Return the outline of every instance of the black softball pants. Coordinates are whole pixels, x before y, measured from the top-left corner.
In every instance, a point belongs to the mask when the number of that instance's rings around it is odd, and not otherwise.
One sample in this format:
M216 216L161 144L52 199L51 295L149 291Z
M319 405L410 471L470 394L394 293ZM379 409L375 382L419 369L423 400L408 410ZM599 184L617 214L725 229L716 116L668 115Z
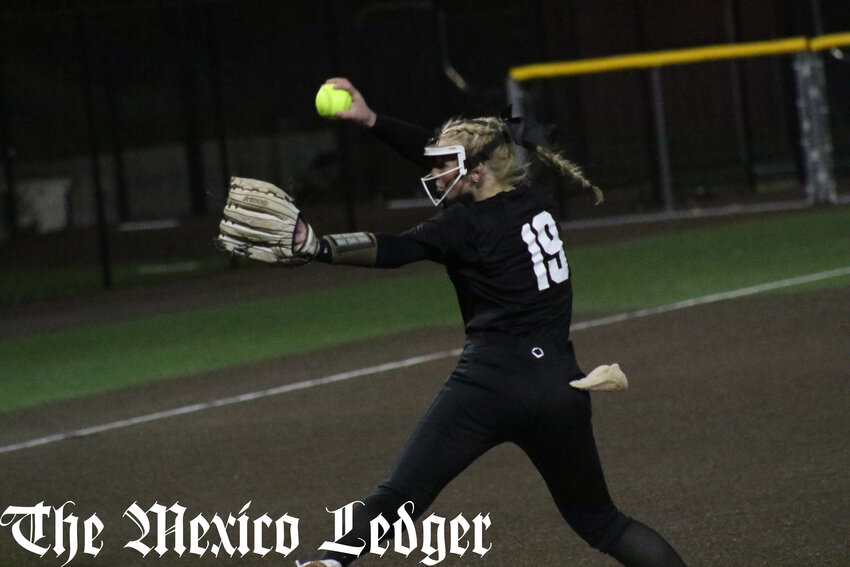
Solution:
M612 550L626 532L643 526L620 513L609 496L592 430L590 395L570 387L569 381L584 376L577 364L570 343L542 346L542 357L532 353L533 345L518 345L514 342L488 341L484 344L468 342L455 369L412 434L399 456L388 478L354 511L353 528L339 543L356 546L360 540L369 541L369 522L380 513L391 524L397 519L399 507L410 500L414 506L412 517L423 514L445 486L485 452L502 443L513 442L526 453L543 478L563 518L589 545L618 557ZM324 558L334 558L346 566L355 556L329 553ZM672 562L651 565L684 565ZM627 562L637 566L651 563ZM663 538L646 528L666 544Z

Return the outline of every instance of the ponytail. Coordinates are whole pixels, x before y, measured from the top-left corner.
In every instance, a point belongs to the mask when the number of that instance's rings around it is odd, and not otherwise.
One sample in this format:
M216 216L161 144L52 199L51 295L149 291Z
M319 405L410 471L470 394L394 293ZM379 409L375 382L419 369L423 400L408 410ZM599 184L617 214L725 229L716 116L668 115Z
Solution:
M604 200L604 195L601 189L589 181L584 175L580 167L576 164L568 160L560 154L541 145L535 145L533 148L535 155L544 163L548 165L557 171L563 176L570 178L580 183L584 188L592 190L596 199L595 204L601 204Z

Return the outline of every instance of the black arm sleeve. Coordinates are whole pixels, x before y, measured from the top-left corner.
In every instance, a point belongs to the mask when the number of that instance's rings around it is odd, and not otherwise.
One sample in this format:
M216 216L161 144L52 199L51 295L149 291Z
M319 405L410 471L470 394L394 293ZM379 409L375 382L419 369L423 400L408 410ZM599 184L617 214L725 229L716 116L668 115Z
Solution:
M413 262L431 258L433 254L428 247L407 235L396 235L381 233L375 234L377 242L377 253L375 267L382 268L393 268L402 266Z
M382 141L416 164L426 168L430 167L428 161L424 159L423 150L429 139L433 136L433 132L408 122L378 114L376 121L371 130Z
M329 237L323 237L319 251L314 260L324 263L333 264L356 265L365 267L388 268L396 268L417 261L432 258L435 254L428 246L405 234L397 235L382 233L373 234L375 255L374 263L361 261L350 254L346 257L335 257Z

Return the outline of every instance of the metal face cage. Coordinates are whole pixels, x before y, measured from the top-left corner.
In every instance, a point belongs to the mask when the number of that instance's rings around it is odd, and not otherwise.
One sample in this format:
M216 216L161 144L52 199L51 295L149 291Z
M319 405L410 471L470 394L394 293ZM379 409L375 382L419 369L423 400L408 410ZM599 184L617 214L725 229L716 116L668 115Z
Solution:
M423 154L427 157L434 158L446 157L449 159L456 159L458 166L434 175L429 174L421 178L422 184L427 196L435 206L439 206L442 202L455 186L459 179L467 173L465 148L461 145L452 145L448 146L426 146ZM441 195L435 185L433 192L428 183L457 171L457 175L449 187L444 190Z

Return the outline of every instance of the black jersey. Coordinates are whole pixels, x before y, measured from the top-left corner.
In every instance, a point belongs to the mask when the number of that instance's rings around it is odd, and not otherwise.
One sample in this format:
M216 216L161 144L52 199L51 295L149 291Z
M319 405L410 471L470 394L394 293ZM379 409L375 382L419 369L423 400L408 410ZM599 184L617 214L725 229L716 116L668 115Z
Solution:
M454 203L404 234L427 248L429 258L444 264L455 288L467 334L491 331L525 335L538 339L553 339L565 336L568 332L571 317L572 293L568 264L552 212L554 203L550 192L543 187L524 185L512 191L500 193L483 201Z
M454 202L439 213L398 237L378 235L378 265L389 267L424 258L435 260L445 265L456 292L467 333L496 332L515 334L543 340L564 338L568 335L572 308L572 292L567 261L554 217L555 203L550 189L531 183L477 202ZM408 158L426 167L422 152L431 132L409 123L379 115L372 132Z

